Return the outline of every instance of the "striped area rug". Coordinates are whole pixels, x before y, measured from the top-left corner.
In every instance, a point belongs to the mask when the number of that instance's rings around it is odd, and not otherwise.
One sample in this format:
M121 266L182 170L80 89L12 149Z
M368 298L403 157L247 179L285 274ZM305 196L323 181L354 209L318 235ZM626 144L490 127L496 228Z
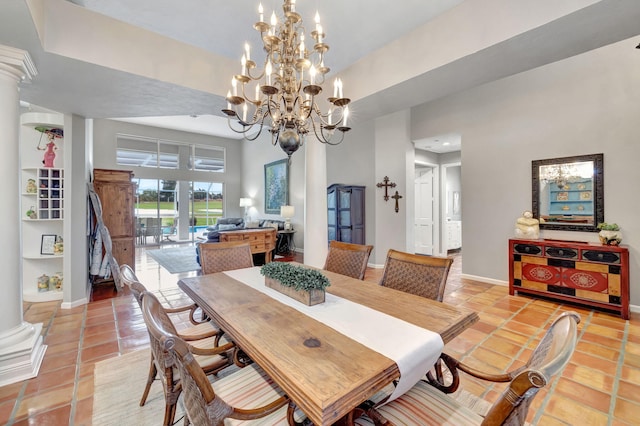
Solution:
M139 426L155 426L163 424L165 405L161 382L157 380L153 383L145 405L140 407L139 402L143 392L149 370L150 350L140 350L117 357L112 358L96 363L94 373L94 392L92 426L134 425ZM179 402L175 420L182 418L184 412Z

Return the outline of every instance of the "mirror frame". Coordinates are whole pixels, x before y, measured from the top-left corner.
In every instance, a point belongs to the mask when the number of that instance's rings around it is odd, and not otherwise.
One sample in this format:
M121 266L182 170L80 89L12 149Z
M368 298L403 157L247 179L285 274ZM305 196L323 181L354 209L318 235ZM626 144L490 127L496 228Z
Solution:
M604 204L603 153L598 154L594 154L532 161L532 213L535 218L540 218L540 181L539 174L540 166L580 162L593 161L594 165L593 185L594 211L594 221L593 225L581 225L545 222L540 222L540 229L591 232L598 232L597 225L604 222Z

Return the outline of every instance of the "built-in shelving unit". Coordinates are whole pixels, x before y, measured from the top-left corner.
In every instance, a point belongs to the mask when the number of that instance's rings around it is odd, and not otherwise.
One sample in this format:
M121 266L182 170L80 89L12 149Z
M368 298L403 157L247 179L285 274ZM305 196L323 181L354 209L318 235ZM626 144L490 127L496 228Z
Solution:
M55 140L56 145L54 167L43 167L43 149L37 149L48 142L48 136L42 132L43 128L63 128L63 116L59 114L41 113L26 113L21 115L21 200L22 234L22 278L23 300L30 302L42 302L62 299L63 291L52 285L46 289L39 287L39 278L44 275L50 277L61 277L64 285L64 246L59 244L51 255L51 245L46 246L43 254L43 240L61 242L64 228L64 174L62 148L62 137Z

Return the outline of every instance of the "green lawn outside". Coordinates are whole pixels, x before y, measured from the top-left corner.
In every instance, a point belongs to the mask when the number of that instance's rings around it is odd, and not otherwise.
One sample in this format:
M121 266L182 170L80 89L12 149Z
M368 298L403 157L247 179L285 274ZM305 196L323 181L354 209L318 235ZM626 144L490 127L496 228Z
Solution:
M222 208L222 200L211 200L207 203L206 201L195 201L193 204L193 210L195 214L196 222L196 226L215 225L217 219L223 215ZM176 207L173 202L162 202L158 203L154 202L141 202L134 207L138 210L147 210L155 212L158 208L162 210L172 210ZM173 225L174 219L172 218L163 218L162 222L163 226L169 226Z

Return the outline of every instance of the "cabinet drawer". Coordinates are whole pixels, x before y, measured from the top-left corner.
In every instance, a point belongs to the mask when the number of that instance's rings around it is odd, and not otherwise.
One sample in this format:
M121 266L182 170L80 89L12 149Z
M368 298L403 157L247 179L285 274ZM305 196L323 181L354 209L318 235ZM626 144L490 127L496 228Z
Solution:
M515 244L514 247L514 251L517 253L533 255L537 255L542 254L542 247L540 246L535 245L531 244Z
M583 260L586 260L596 262L609 263L618 264L622 261L619 253L606 251L594 250L582 250L582 256Z
M264 252L265 248L265 244L262 242L255 242L251 243L251 251L254 252Z
M560 247L546 246L545 249L545 255L549 257L553 257L571 259L578 259L578 250L564 247Z

